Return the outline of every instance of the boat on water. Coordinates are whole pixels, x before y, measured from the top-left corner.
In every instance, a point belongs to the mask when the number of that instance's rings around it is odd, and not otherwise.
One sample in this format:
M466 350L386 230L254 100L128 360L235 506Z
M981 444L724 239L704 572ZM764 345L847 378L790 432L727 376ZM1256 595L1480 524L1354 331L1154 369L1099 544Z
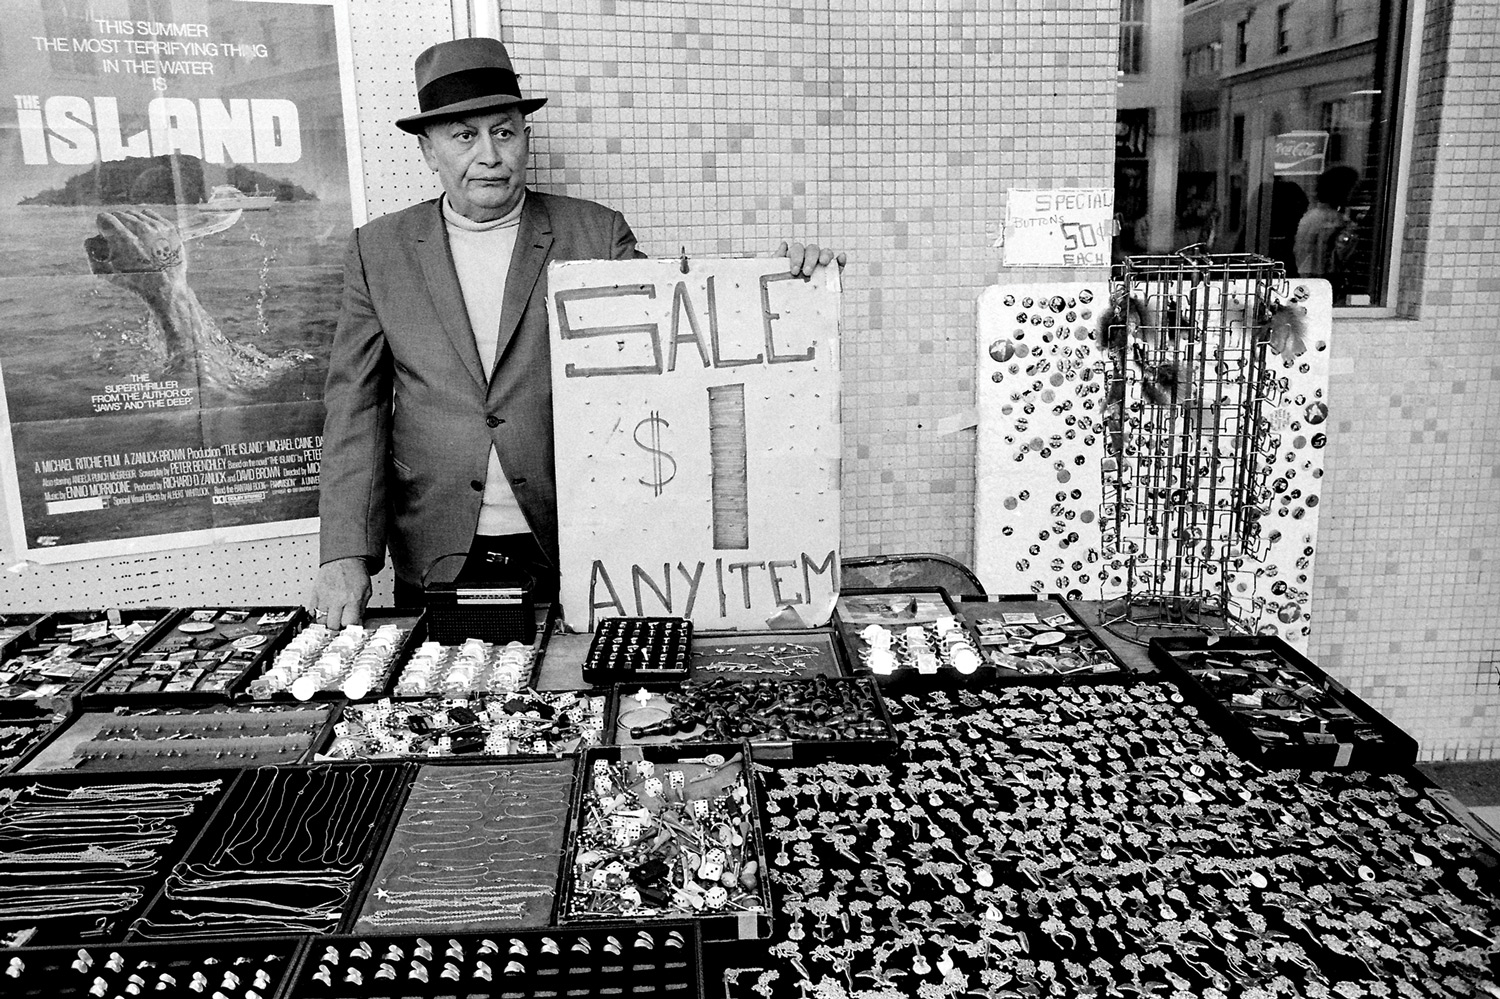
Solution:
M208 211L261 210L270 209L276 202L276 195L259 193L247 194L232 185L217 185L212 188L209 198L200 206Z

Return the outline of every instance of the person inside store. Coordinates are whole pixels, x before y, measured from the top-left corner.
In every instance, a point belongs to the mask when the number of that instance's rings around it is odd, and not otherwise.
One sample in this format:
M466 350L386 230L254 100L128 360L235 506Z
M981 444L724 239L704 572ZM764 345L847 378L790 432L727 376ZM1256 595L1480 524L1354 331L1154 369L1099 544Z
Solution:
M1344 211L1359 180L1358 170L1340 164L1323 171L1315 181L1313 202L1298 222L1294 239L1294 248L1297 276L1305 278L1326 278L1333 286L1336 303L1343 300L1350 262L1356 242L1356 225Z
M553 260L644 258L622 214L593 202L528 189L529 116L548 99L524 96L505 46L493 38L466 38L434 44L415 60L419 111L395 123L417 138L423 158L443 186L443 196L376 219L353 232L346 255L342 309L329 360L320 497L320 565L304 604L316 620L336 629L360 622L388 548L394 566L396 607L421 606L426 585L437 581L496 582L529 587L536 602L556 599L558 558L546 267ZM818 268L846 258L811 243L783 242L779 250L793 274L808 277Z

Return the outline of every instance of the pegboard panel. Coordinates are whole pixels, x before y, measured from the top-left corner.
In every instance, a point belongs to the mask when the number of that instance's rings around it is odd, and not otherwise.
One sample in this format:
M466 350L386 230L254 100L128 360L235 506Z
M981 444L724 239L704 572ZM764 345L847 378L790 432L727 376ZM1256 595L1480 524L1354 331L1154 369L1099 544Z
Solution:
M413 68L417 54L434 43L468 31L455 31L454 14L447 3L424 0L357 0L351 3L351 29L356 59L356 79L360 113L360 141L364 162L366 194L370 219L437 195L441 189L420 155L416 139L393 125L396 120L416 110Z
M195 602L281 604L299 602L317 566L317 538L309 535L51 565L17 562L17 553L8 547L10 511L0 511L0 610L33 610L111 605L182 605ZM348 5L354 52L354 71L368 210L372 217L434 195L438 190L416 150L416 141L394 127L393 120L415 109L412 68L416 54L435 41L454 36L454 17L448 4L395 0L359 0ZM391 574L388 570L375 580L375 604L390 604Z

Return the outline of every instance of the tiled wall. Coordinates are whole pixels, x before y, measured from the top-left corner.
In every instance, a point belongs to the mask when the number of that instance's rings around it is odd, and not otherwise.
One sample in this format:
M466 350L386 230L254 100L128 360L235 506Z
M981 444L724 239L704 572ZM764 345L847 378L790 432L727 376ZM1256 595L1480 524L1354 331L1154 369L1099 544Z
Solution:
M992 241L1008 188L1112 183L1117 0L889 0L844 4L773 1L691 4L669 0L502 0L501 26L529 90L553 97L535 119L534 180L545 189L592 197L624 210L651 254L766 253L783 237L814 238L852 254L846 275L844 537L847 554L928 550L972 559L974 431L954 429L973 404L972 342L977 294L998 278ZM1500 583L1500 360L1496 356L1500 260L1500 25L1489 3L1431 0L1425 24L1422 86L1399 319L1335 324L1331 431L1315 584L1313 656L1415 734L1428 757L1500 756ZM297 600L315 561L314 544L297 538L4 575L0 604L33 607L73 603ZM436 193L413 148L388 123L410 109L410 58L424 43L446 36L447 4L366 0L354 6L362 125L372 212Z
M1324 511L1318 556L1312 653L1334 673L1392 716L1418 739L1427 758L1492 758L1500 754L1500 398L1500 281L1500 177L1493 158L1500 143L1500 30L1490 3L1438 0L1427 5L1399 321L1337 324Z
M911 0L832 4L779 0L687 5L663 0L577 0L567 3L503 1L501 27L527 91L550 95L551 103L534 116L533 179L540 188L593 198L623 210L652 255L765 253L783 238L812 239L850 253L844 304L844 553L935 551L969 559L973 544L974 431L951 429L973 405L973 339L977 296L996 279L997 251L991 248L1009 187L1112 184L1117 0L991 2Z
M650 0L577 0L568 4L504 1L501 26L529 89L553 98L535 118L534 179L542 187L608 202L626 213L650 253L763 253L784 236L818 239L852 254L846 274L844 536L846 554L934 550L969 561L973 544L973 435L951 429L973 402L971 342L977 293L998 278L992 240L1008 187L1111 184L1116 2L896 0L850 5L759 2L688 5ZM1403 319L1336 322L1330 442L1314 601L1313 656L1417 736L1427 757L1500 754L1500 597L1495 579L1500 533L1500 368L1492 326L1500 285L1489 278L1500 256L1500 179L1494 168L1500 39L1484 4L1442 1L1426 15L1421 99L1402 292Z

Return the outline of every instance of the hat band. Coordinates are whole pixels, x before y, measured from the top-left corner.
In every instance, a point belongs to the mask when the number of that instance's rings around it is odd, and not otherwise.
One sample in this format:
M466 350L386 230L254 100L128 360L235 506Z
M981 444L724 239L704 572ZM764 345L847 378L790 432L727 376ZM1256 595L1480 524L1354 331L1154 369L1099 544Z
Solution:
M521 94L516 73L505 69L487 67L458 71L435 79L419 90L418 101L420 109L424 113L462 102L480 98L506 96L521 100Z

